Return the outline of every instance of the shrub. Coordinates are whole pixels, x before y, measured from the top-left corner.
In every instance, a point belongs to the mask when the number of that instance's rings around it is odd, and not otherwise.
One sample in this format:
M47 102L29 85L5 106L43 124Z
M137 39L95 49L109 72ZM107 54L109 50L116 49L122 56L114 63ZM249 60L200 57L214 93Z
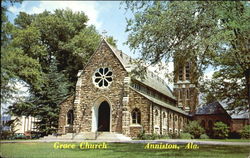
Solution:
M201 127L197 121L193 121L189 123L184 129L184 133L191 133L189 134L193 135L194 138L200 138L200 135L204 134L205 131L204 128Z
M158 137L160 136L154 133L152 135L148 135L148 139L153 140L160 138Z
M155 134L145 134L145 131L144 131L140 133L139 133L137 137L137 139L142 140L153 140L157 139L166 138L166 135L160 135L153 133Z
M216 138L220 138L224 139L222 138L227 138L229 133L229 127L225 124L222 122L216 122L214 125L213 129L214 133L214 137Z
M144 130L137 135L137 139L142 140L146 140L146 135Z
M180 133L180 138L183 139L192 139L194 137L189 133Z
M160 139L170 139L169 135L161 135Z
M178 134L176 133L169 133L169 137L172 139L176 139L179 138Z
M13 135L12 136L12 132L8 131L2 131L0 135L0 139L11 139Z
M205 134L202 134L200 137L200 139L209 139L209 136Z
M248 139L250 138L250 125L246 125L241 132L241 138Z

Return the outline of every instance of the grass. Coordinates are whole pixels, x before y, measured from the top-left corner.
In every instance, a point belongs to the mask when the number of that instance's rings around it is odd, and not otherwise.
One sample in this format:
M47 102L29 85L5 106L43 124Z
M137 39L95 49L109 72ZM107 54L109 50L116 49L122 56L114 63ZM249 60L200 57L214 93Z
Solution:
M70 158L116 158L149 158L153 157L182 158L204 158L208 157L215 158L248 158L250 150L248 146L237 146L205 145L199 145L200 149L190 150L184 149L184 145L180 145L180 150L169 149L165 149L161 150L157 149L144 149L145 144L136 144L114 143L108 143L108 149L81 149L78 147L81 143L72 143L76 144L77 148L73 149L54 149L53 147L54 143L1 143L1 152L0 156L8 158Z
M250 139L190 139L190 140L205 141L213 141L228 142L250 142ZM39 140L37 139L15 139L11 140L0 140L1 141L24 141ZM161 140L168 140L166 139L158 139ZM133 139L136 140L141 140L139 139ZM171 140L176 140L174 139L173 139Z
M195 139L193 140L202 141L215 141L228 142L250 142L250 140L248 139Z

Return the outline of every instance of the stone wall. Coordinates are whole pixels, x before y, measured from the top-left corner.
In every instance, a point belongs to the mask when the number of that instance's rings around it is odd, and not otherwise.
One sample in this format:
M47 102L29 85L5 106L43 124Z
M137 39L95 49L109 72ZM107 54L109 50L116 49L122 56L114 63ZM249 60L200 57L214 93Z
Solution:
M149 100L131 88L130 94L129 107L129 112L131 113L134 108L136 108L140 109L142 115L141 118L141 130L138 124L137 126L136 126L132 124L132 120L131 123L130 132L130 136L134 137L140 133L137 133L143 130L144 130L146 134L151 134L153 133L161 135L165 135L169 133L175 133L179 134L187 124L184 120L189 119L185 116L169 109L158 105L153 103ZM133 132L138 132L136 133Z
M249 119L232 119L232 121L230 127L231 132L240 132L244 127L245 126L250 124L248 120Z
M73 94L72 96L70 96L61 103L60 106L59 120L58 125L58 133L63 134L67 133L67 131L65 131L65 127L67 124L67 112L72 109L74 110L73 106L74 98L75 98Z
M139 135L138 134L142 133L143 131L143 127L139 125L131 125L130 128L130 137L135 138Z
M128 110L130 114L130 136L132 137L136 137L143 129L145 132L146 133L151 133L150 128L150 120L149 116L150 106L151 102L143 96L141 95L133 89L131 88L129 92L129 97ZM133 125L132 122L132 118L131 114L133 109L134 109L137 108L140 110L141 114L141 123L140 125L141 127Z

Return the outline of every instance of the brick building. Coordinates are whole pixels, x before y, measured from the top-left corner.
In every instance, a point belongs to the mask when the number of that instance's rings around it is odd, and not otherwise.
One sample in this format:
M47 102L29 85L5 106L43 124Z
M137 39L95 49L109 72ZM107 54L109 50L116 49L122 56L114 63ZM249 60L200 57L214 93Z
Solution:
M249 125L249 114L247 110L233 110L235 111L228 110L227 104L220 102L217 101L212 103L201 105L203 106L198 107L193 117L194 120L198 120L203 128L205 129L207 134L211 136L213 135L213 127L216 122L222 122L226 124L229 128L231 133L240 132L240 130L242 130L245 125Z
M75 95L69 97L61 103L61 107L59 119L59 133L63 133L63 134L72 132L79 133L88 133L100 131L114 132L123 134L127 136L134 137L138 135L143 130L147 133L167 134L168 133L178 133L182 131L189 118L188 111L178 107L177 99L175 97L173 93L163 79L160 78L152 72L147 71L145 79L131 77L131 71L137 65L131 64L132 59L128 56L107 43L105 39L103 39L95 53L92 56L83 70L79 71Z

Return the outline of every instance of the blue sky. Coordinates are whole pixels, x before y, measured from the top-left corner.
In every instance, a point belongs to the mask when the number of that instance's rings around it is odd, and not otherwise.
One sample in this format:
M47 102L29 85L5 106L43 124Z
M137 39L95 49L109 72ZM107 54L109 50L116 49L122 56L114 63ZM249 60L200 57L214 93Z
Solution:
M68 8L74 11L82 11L88 16L89 20L88 25L92 24L96 26L97 30L101 33L105 30L109 36L113 36L117 41L118 48L127 54L133 57L137 56L131 52L127 45L122 44L127 40L128 35L125 31L126 27L126 18L132 17L131 12L125 10L123 5L118 1L24 1L20 4L18 3L8 8L9 12L8 14L9 20L13 22L14 18L18 15L20 11L26 12L31 14L36 13L40 13L44 11L44 10L53 11L56 9L64 9Z
M132 18L133 16L131 12L125 10L125 4L123 4L119 1L23 1L21 4L17 3L15 5L8 8L9 11L8 16L12 23L14 19L19 13L21 11L31 14L40 13L46 10L53 12L56 9L64 9L68 8L74 11L82 11L88 16L89 20L88 24L91 25L91 24L96 26L97 30L101 33L105 30L109 36L113 36L117 41L117 47L125 53L129 55L134 58L138 57L138 54L133 54L127 45L123 44L125 43L129 34L125 32L127 23L126 22L126 18ZM170 74L173 70L173 63L171 62L166 65L168 70L159 72L159 76L164 79L164 74L166 71ZM214 70L213 71L211 67L206 70L205 74L210 79ZM158 69L155 68L150 68L153 71ZM172 85L169 86L172 87Z

